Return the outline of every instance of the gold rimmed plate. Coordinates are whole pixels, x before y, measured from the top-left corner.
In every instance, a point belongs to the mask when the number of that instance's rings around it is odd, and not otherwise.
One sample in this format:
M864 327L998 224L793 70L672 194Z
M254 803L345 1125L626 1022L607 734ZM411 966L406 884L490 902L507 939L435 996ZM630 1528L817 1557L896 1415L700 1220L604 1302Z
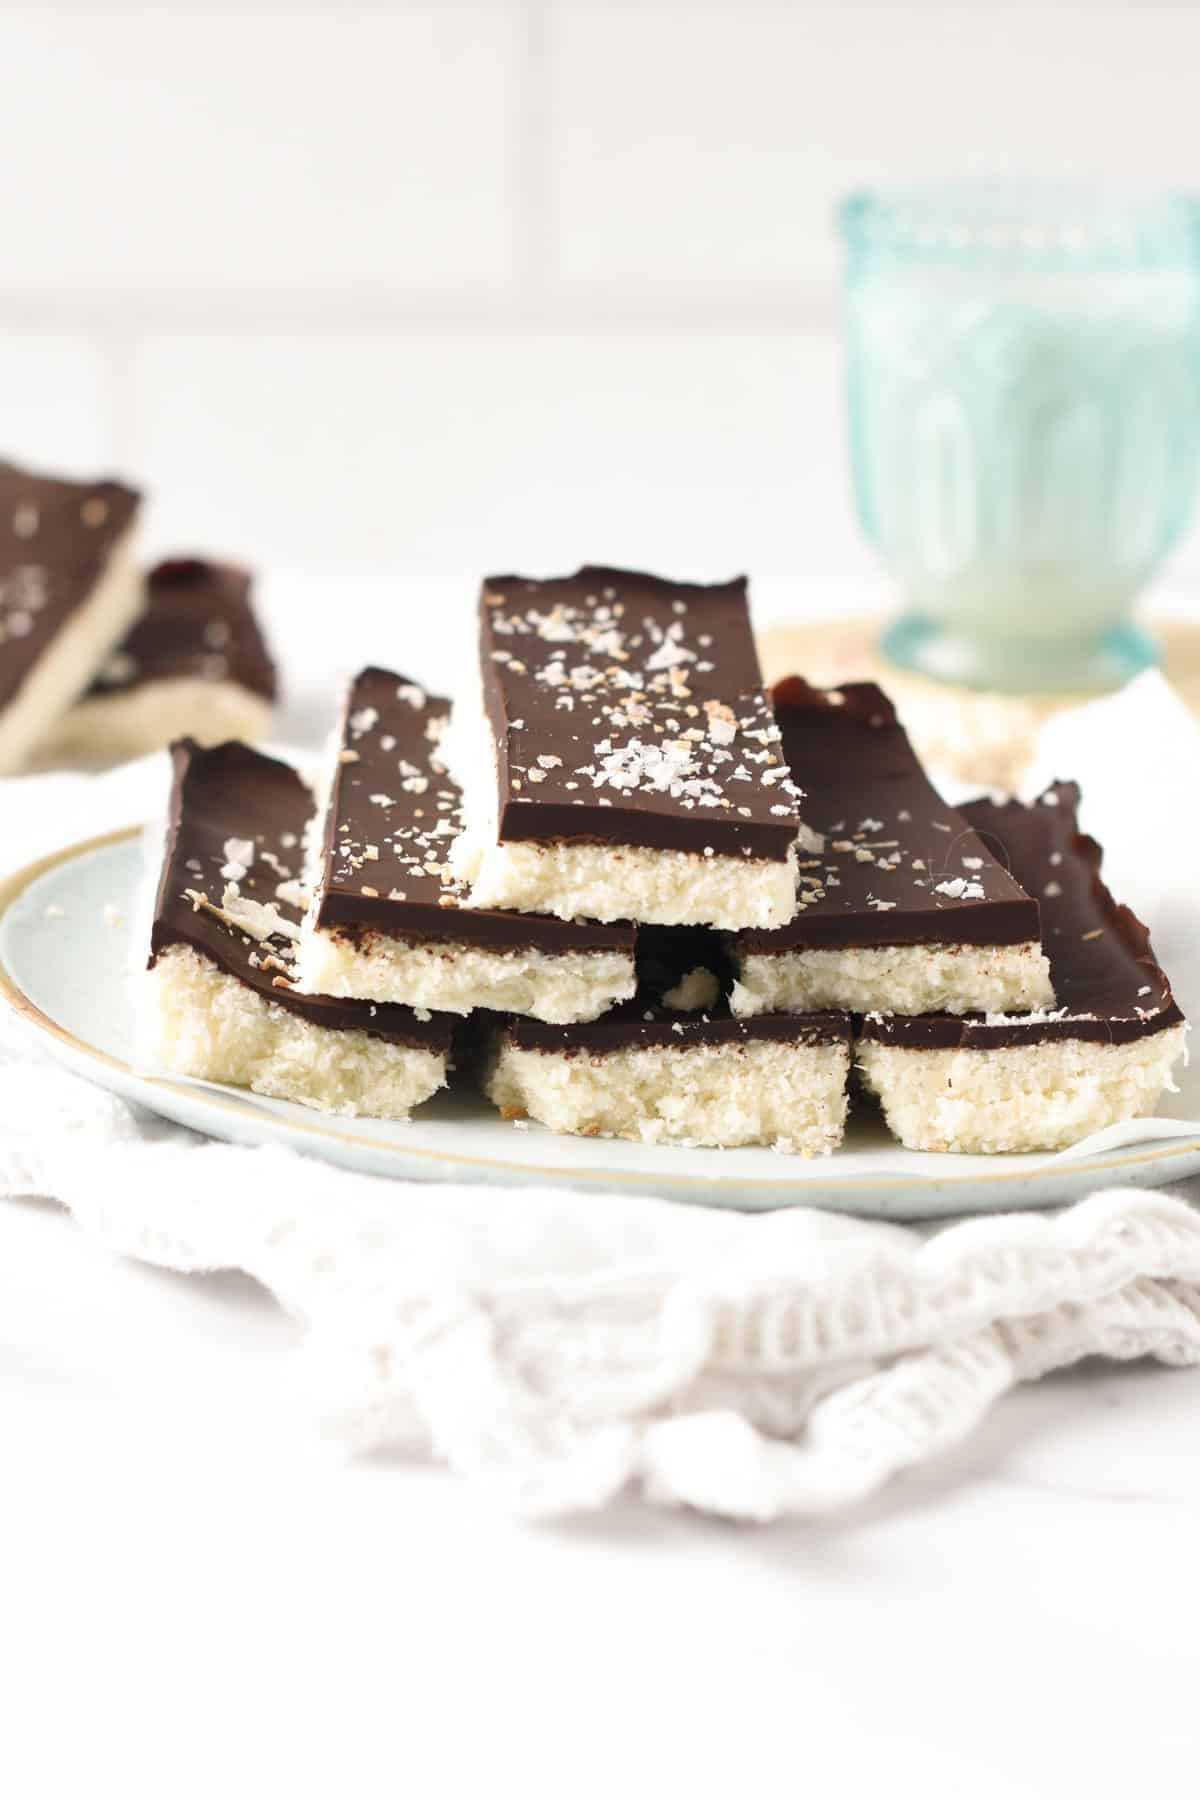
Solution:
M141 877L140 832L132 828L64 848L0 883L0 995L20 1027L42 1051L75 1073L182 1125L233 1143L279 1145L366 1173L406 1179L621 1190L748 1211L801 1203L897 1221L1060 1204L1106 1185L1159 1185L1200 1171L1200 1137L1194 1127L1172 1119L1138 1122L1141 1141L1056 1155L1005 1157L936 1156L904 1152L871 1117L853 1120L845 1146L829 1158L808 1161L758 1149L717 1151L556 1136L532 1124L520 1130L471 1095L441 1095L406 1123L340 1118L215 1084L160 1077L135 1066L131 935Z

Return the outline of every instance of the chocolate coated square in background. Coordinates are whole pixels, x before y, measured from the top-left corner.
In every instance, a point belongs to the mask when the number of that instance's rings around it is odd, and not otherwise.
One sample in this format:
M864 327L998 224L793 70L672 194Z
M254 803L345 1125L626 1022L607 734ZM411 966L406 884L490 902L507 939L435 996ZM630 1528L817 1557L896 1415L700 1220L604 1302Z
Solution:
M163 560L151 570L145 582L146 612L97 674L85 697L91 699L123 694L146 683L182 679L233 683L271 703L278 695L277 672L252 604L253 576L245 569L197 557Z
M141 494L113 479L84 482L33 473L0 461L0 710L9 705L74 613L87 603L106 571L110 556L138 517Z

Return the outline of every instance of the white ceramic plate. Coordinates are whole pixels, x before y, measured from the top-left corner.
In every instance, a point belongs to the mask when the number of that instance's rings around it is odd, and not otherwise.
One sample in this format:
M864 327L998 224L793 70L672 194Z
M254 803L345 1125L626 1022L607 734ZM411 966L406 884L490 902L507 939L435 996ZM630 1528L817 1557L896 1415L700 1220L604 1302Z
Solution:
M337 1118L214 1084L146 1076L132 1067L130 940L140 869L139 833L133 828L67 848L22 871L0 887L0 993L43 1050L77 1073L195 1130L239 1143L278 1144L370 1173L417 1179L635 1189L652 1195L750 1210L802 1203L883 1218L908 1219L1063 1203L1103 1184L1156 1185L1200 1171L1200 1138L1193 1127L1171 1119L1141 1122L1148 1140L1083 1155L1000 1157L931 1156L902 1151L874 1119L853 1120L845 1146L829 1158L806 1162L760 1149L713 1151L558 1137L534 1125L519 1129L470 1096L440 1096L406 1124ZM109 924L105 908L116 908L122 922Z

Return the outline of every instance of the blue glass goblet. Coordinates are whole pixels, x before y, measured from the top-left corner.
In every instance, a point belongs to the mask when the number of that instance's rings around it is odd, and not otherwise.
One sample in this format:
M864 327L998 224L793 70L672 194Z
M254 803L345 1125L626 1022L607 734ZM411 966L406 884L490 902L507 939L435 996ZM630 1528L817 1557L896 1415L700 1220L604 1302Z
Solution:
M1155 660L1154 643L1132 618L1134 600L1179 535L1192 509L1200 441L1200 201L1174 193L1136 201L1083 191L967 186L852 195L839 214L846 247L850 422L854 483L861 522L900 586L905 609L885 632L884 651L899 665L977 688L1058 690L1114 686Z

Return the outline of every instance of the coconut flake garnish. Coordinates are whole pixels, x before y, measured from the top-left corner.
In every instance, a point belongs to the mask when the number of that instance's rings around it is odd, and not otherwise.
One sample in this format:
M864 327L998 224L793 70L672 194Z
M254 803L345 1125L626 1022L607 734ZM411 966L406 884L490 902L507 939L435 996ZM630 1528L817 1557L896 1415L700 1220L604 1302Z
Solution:
M961 877L955 878L935 884L933 891L953 899L985 899L985 891L981 883L975 880L969 881Z
M184 895L192 904L193 910L210 912L224 923L259 942L277 935L294 941L300 938L300 927L281 914L275 903L261 903L240 895L232 883L224 889L221 905L214 904L205 893L192 889L184 889Z
M253 863L255 855L255 845L252 839L239 839L231 837L224 842L223 849L225 863L220 872L225 881L236 882L242 880Z

